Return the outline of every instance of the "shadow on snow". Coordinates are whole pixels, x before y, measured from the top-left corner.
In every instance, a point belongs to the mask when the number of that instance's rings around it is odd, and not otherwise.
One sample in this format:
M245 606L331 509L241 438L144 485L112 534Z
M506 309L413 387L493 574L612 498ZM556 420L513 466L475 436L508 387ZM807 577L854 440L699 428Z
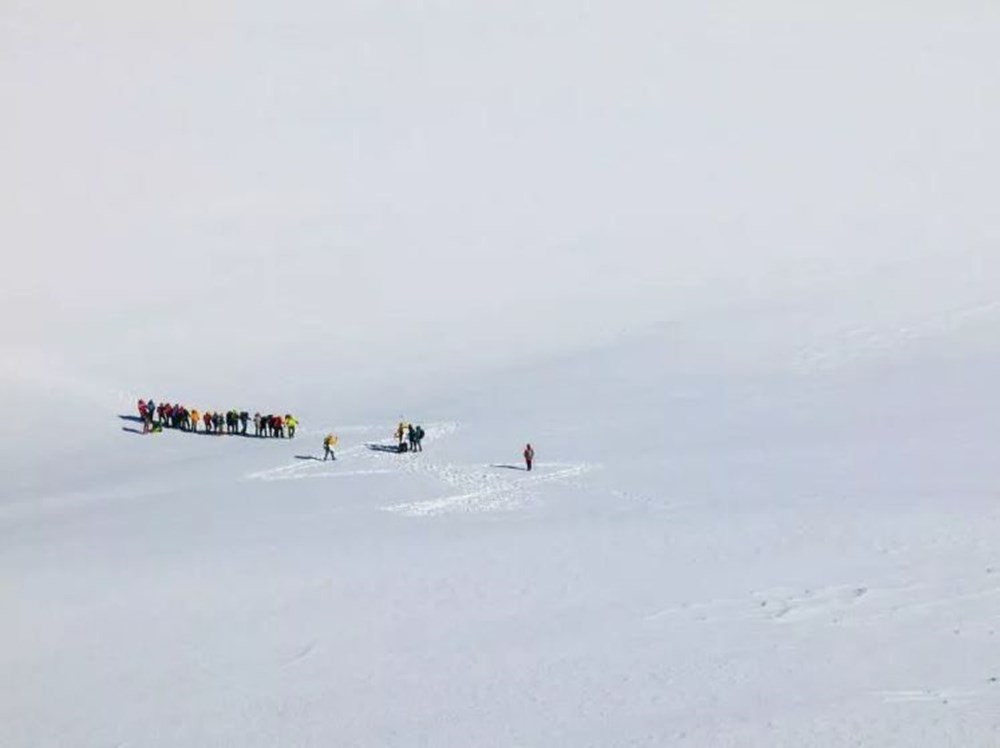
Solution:
M365 445L369 450L379 452L385 452L397 454L404 453L397 445L390 445L373 443L369 443Z

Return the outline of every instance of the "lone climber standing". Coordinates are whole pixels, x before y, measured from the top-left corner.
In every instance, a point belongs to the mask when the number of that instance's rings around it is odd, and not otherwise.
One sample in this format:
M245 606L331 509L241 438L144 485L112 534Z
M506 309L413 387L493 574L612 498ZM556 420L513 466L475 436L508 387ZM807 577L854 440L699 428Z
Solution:
M523 454L526 466L526 470L530 472L532 468L533 463L535 454L532 446L529 442L525 448Z
M337 442L337 437L332 434L328 434L324 439L323 443L324 449L324 456L323 461L326 461L328 457L333 460L335 460L334 448Z

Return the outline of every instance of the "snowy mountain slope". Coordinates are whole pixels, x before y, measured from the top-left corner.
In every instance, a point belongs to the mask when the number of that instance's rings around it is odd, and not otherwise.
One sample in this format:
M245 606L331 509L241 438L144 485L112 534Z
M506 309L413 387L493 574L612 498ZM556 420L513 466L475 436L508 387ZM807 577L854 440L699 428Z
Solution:
M337 463L317 461L320 437L335 422L303 413L303 433L293 441L185 435L138 436L105 419L119 463L95 489L5 507L0 516L5 597L2 739L5 745L140 743L158 745L466 744L695 745L987 744L996 724L996 670L990 664L999 591L993 538L1000 527L987 426L965 417L954 426L935 421L943 401L953 410L997 359L969 348L953 363L940 344L849 373L782 371L776 366L727 384L689 373L662 354L670 338L661 333L486 382L434 406L447 420L428 419L424 454L391 455L365 446L390 441L391 422L343 426ZM518 448L530 438L539 450L537 472L519 471Z
M995 184L1000 15L989 2L692 2L324 3L300 0L279 4L66 2L49 0L0 8L0 164L0 603L0 746L663 746L995 745L997 741L997 485L995 460L1000 282ZM138 436L129 417L139 396L297 414L303 426L295 442L176 434ZM426 424L426 453L396 456L365 445L387 441L400 415ZM314 460L329 429L342 437L336 464ZM517 470L526 440L538 450L537 471Z

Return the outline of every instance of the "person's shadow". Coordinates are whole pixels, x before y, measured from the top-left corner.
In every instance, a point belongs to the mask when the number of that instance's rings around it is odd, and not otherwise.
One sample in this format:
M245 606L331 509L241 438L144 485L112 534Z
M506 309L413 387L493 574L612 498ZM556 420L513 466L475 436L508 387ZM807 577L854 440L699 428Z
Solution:
M122 427L122 430L134 434L142 435L145 433L140 430L135 428L129 427Z
M508 464L491 464L490 467L497 468L515 470L522 471L526 471L526 468L523 466Z
M295 455L295 459L307 461L323 461L317 457L313 455Z

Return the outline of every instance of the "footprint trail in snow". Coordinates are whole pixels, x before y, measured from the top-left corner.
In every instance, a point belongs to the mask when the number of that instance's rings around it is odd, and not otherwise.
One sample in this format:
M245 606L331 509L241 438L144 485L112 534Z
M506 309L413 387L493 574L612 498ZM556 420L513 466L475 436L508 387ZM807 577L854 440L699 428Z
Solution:
M403 474L422 475L447 485L450 489L441 496L409 502L393 503L383 507L385 511L413 517L425 517L458 512L462 513L512 510L530 503L542 485L566 483L598 467L588 463L538 463L534 472L511 470L509 465L454 464L438 462L426 452L418 454L387 454L369 446L391 446L391 441L378 439L339 449L336 463L300 457L296 463L251 473L245 477L251 480L274 481L332 478L369 475ZM430 444L453 435L460 428L456 422L429 424L426 428L425 443ZM382 435L384 428L371 426L352 429L363 437L367 434Z

